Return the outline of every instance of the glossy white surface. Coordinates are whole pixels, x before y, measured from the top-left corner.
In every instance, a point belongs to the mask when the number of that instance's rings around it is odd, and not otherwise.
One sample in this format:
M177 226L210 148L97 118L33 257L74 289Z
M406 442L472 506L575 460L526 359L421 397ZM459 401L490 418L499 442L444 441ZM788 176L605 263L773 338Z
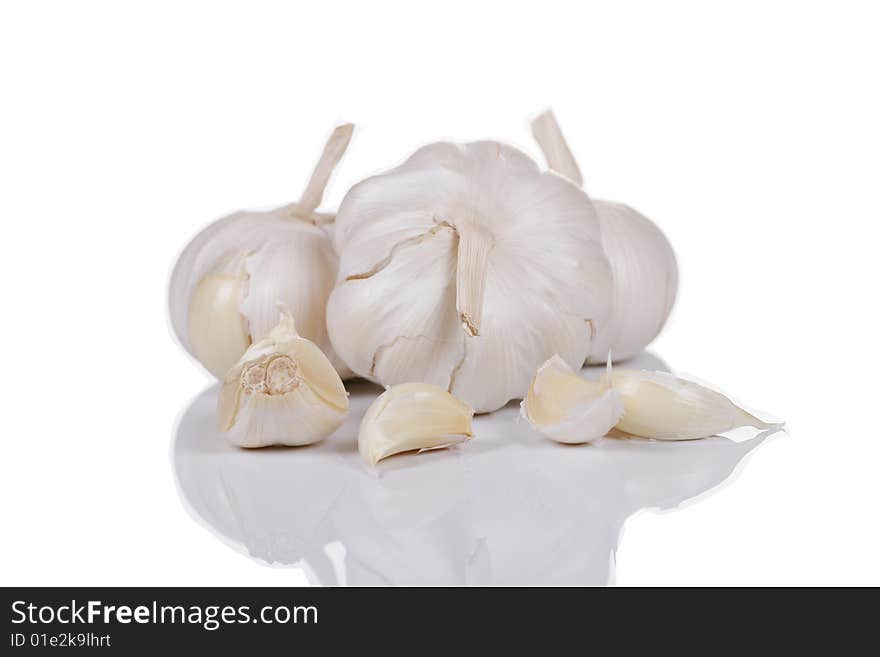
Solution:
M475 439L452 448L390 457L373 469L362 462L355 445L361 416L382 389L361 380L350 385L351 412L342 428L322 443L306 447L244 450L231 446L215 427L216 386L206 390L191 403L182 416L173 445L174 470L188 511L229 545L264 563L302 566L312 583L338 585L549 585L604 584L614 580L615 554L625 520L641 509L669 509L720 486L772 432L739 431L740 442L721 437L684 442L607 439L596 445L561 445L535 434L519 416L517 403L474 419ZM664 363L649 353L620 366L662 368ZM602 368L591 368L584 373L596 376Z

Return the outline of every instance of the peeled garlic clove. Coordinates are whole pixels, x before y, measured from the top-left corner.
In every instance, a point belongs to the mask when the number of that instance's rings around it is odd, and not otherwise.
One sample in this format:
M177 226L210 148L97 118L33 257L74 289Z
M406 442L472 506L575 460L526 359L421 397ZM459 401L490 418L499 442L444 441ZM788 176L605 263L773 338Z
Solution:
M598 325L590 350L588 362L602 362L610 350L616 360L623 360L638 353L657 337L668 319L676 297L678 278L677 262L669 241L656 225L631 207L610 201L594 200L600 227L602 246L611 266L613 290L610 315ZM583 181L580 171L552 111L546 111L532 122L532 130L550 168L582 187Z
M540 171L533 160L515 148L493 141L464 144L436 143L421 148L399 167L354 185L339 207L334 240L340 259L339 277L327 305L327 326L335 350L356 374L387 386L416 381L445 388L480 412L491 411L525 395L536 367L555 353L575 368L587 357L593 326L609 313L610 270L601 247L598 222L591 202L583 191L557 174Z
M583 379L560 358L555 355L538 369L527 395L521 404L521 414L537 432L559 442L573 444L594 442L606 436L619 420L624 410L619 395L606 380L596 382Z
M348 397L341 380L330 361L315 344L298 335L291 315L285 309L279 323L262 339L252 344L226 377L218 399L218 417L220 429L225 432L232 443L242 447L260 447L272 445L305 445L319 441L334 432L342 423L348 411Z
M367 463L374 465L380 460L389 456L407 451L445 447L461 442L473 436L471 422L474 412L470 406L444 390L432 385L420 383L405 383L388 389L374 401L368 409L361 423L358 440L359 452Z
M246 254L240 254L226 262L222 262L216 269L201 280L193 292L189 308L189 335L194 356L213 374L219 378L223 377L233 363L238 360L251 343L248 323L239 311L247 292L248 276L245 266Z
M664 372L653 372L641 370L617 370L611 376L613 386L619 393L623 403L624 413L616 428L632 435L662 440L685 440L702 438L726 432L736 428L748 426L760 429L772 429L783 425L764 422L740 408L725 396L696 383L679 378Z
M352 135L353 125L347 124L336 128L330 137L300 201L267 212L239 212L224 218L207 227L192 240L178 259L170 282L169 305L173 328L181 344L214 375L221 379L241 356L253 340L269 331L277 321L276 303L282 302L293 311L301 335L315 342L328 356L342 377L352 373L334 353L327 334L325 318L327 299L335 283L338 261L331 242L331 226L334 216L316 211L331 173L344 153Z

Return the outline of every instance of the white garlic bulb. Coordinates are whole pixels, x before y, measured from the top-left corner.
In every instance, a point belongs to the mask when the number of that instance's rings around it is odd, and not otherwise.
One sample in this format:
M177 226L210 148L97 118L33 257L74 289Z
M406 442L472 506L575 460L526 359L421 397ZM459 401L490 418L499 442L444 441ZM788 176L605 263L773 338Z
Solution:
M359 452L367 463L374 465L380 460L389 456L408 451L446 447L463 441L473 436L471 422L474 412L472 408L443 389L431 385L419 383L407 383L389 388L373 402L366 412L360 426L358 441Z
M603 247L612 268L613 292L610 315L604 324L599 325L589 355L589 362L602 362L610 349L616 361L628 358L643 350L662 330L674 304L678 283L678 271L675 256L670 243L655 224L632 208L619 203L595 200L594 205L598 215ZM581 173L552 112L547 110L532 122L533 134L545 156L549 167L579 185L583 185Z
M535 367L557 352L567 364L578 368L587 356L593 327L605 320L610 302L610 269L601 247L598 222L591 201L580 188L553 172L541 172L533 160L516 149L493 141L464 144L438 143L423 147L399 167L356 184L344 198L337 215L334 242L340 257L338 280L327 306L328 329L335 351L356 374L386 385L417 381L439 386L471 405L478 412L492 411L526 394Z
M607 376L598 382L583 379L555 354L537 370L527 396L521 404L521 414L537 432L559 442L573 444L594 442L606 436L623 415L623 407L619 394L612 386Z
M316 343L328 356L342 376L351 374L333 351L326 331L325 314L326 302L335 282L337 262L330 235L333 215L316 212L330 175L346 150L354 127L347 123L336 128L327 142L322 155L299 202L268 211L242 211L218 220L199 233L186 247L177 262L170 283L170 315L175 332L183 347L218 378L222 378L256 337L266 334L276 323L276 303L284 303L292 312L302 335Z
M251 345L227 374L218 399L218 424L234 445L251 448L278 445L296 446L314 443L333 433L342 423L348 411L348 397L339 375L324 353L312 342L298 335L290 312L282 308L280 321L267 335Z
M686 440L708 437L742 427L752 427L760 429L773 429L783 427L782 423L767 423L742 409L725 396L697 383L676 377L668 373L639 370L620 370L610 374L614 389L620 394L624 409L623 415L616 428L632 435L661 440Z

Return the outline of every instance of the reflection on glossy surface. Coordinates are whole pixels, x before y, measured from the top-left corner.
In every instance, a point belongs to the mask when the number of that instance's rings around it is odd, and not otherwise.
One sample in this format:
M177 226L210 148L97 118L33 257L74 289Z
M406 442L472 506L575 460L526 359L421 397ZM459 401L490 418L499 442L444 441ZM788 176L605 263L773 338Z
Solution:
M726 481L739 462L772 432L767 432L740 443L723 437L680 443L608 439L597 445L563 446L535 435L524 421L519 421L517 404L474 420L475 439L457 448L391 457L374 469L363 464L355 446L360 417L381 389L363 381L351 384L351 413L342 428L323 443L307 447L243 450L230 446L215 428L216 387L209 388L192 402L180 421L173 448L175 469L181 492L191 512L228 543L265 563L302 565L313 581L322 584L375 585L605 584L613 577L614 554L624 520L642 508L671 508ZM647 353L625 366L667 370L661 361Z

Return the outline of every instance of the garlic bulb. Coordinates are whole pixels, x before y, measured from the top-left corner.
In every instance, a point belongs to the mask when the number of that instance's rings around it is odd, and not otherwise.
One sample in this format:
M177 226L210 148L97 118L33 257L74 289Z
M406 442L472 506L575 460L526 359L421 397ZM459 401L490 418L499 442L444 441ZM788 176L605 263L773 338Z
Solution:
M600 383L581 378L561 359L555 355L538 369L527 396L521 404L521 414L535 430L556 441L570 444L594 442L604 437L617 423L624 411L619 394L611 385L606 376Z
M218 424L234 445L251 448L278 445L298 446L314 443L333 433L342 423L348 411L348 397L340 378L330 361L314 343L298 335L291 314L283 308L280 321L268 334L249 347L241 358L227 374L218 399Z
M359 183L343 198L336 221L335 244L340 257L339 278L327 306L327 326L335 351L356 374L385 385L416 381L440 386L482 412L495 410L511 399L525 396L535 368L555 353L571 366L580 367L588 353L593 327L605 319L610 301L610 270L601 247L597 216L587 195L568 180L551 172L541 172L533 160L515 148L488 141L465 144L437 143L423 147L397 168Z
M610 315L605 323L598 326L590 351L589 362L602 362L610 349L617 361L628 358L643 350L661 331L670 313L675 300L678 282L678 271L674 253L667 239L655 224L635 210L625 205L607 201L595 200L594 205L598 214L603 248L611 265L613 280L613 294ZM552 112L546 111L532 122L532 131L551 169L560 173L581 187L583 183L581 173Z
M444 447L461 442L473 436L471 422L474 412L470 406L438 387L420 383L408 383L389 388L373 402L366 412L360 427L358 441L359 452L367 463L374 465L381 459L401 452Z
M616 428L632 435L663 440L683 440L703 438L747 426L762 429L781 428L782 424L767 423L746 412L723 395L696 383L679 378L664 372L653 372L642 370L617 370L611 376L614 389L620 394L624 409L623 415Z
M326 302L336 278L337 258L332 246L330 230L333 215L316 212L330 175L346 150L354 127L347 123L336 128L327 142L322 155L299 202L265 212L249 211L238 212L217 221L198 234L183 251L175 267L170 284L170 315L175 332L182 345L213 374L222 379L255 338L267 333L276 322L276 304L281 302L291 309L302 335L316 343L328 356L342 376L351 375L332 350L326 330L325 315Z

